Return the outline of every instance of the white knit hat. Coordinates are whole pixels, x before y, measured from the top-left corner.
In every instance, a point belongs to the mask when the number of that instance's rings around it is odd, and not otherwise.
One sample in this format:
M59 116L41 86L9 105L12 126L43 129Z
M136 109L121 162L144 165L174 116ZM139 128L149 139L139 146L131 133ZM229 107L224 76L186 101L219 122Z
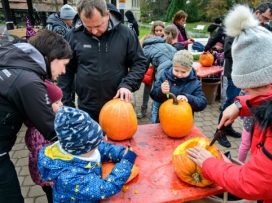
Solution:
M228 13L225 19L226 34L229 36L236 37L232 45L232 53L233 63L231 76L234 83L236 87L241 88L251 88L263 86L267 85L272 83L272 33L266 29L259 25L259 20L255 18L249 7L244 5L237 5Z

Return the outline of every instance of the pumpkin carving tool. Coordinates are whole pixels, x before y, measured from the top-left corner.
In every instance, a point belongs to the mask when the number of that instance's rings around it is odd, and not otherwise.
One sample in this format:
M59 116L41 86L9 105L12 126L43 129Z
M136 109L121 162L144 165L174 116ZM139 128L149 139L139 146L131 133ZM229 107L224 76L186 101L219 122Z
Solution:
M218 130L216 134L211 142L209 146L212 146L217 139L221 136L224 131L226 127L227 126L223 126L219 129Z

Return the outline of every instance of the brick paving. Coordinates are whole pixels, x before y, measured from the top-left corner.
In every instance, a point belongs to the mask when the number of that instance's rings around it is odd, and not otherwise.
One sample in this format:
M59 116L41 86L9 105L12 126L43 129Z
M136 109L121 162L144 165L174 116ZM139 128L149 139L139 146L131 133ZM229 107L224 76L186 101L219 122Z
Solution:
M13 163L15 164L21 187L22 193L25 199L25 203L43 203L47 202L45 195L40 186L35 185L32 180L29 174L28 165L28 151L25 145L24 136L26 131L26 127L24 125L20 130L17 138L16 143L10 153ZM208 138L212 139L216 128L217 128L217 123L220 111L219 112L220 102L215 102L212 104L207 106L207 108L203 111L195 114L194 123ZM231 148L225 148L218 144L216 144L222 152L230 151L232 156L237 158L239 143L240 145L241 139L229 137L228 138L231 143ZM141 110L140 109L142 102L143 84L138 92L134 93L135 98L134 101L135 108L137 112ZM148 107L148 113L146 117L137 121L139 125L151 123L151 98ZM242 128L242 121L237 118L233 126L236 131L241 132Z

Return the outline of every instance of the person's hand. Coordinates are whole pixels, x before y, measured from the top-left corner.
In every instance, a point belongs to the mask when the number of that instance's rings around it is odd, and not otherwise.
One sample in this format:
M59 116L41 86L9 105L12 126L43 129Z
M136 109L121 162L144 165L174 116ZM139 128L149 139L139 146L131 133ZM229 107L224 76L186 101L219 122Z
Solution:
M188 153L188 157L193 161L200 167L202 167L203 164L205 160L206 160L211 157L214 157L210 152L203 148L199 147L193 147L195 148L190 148L185 151Z
M188 41L188 44L193 44L195 42L190 39L186 40Z
M170 87L168 81L167 80L161 84L161 89L164 94L166 94L170 91Z
M119 96L121 100L124 100L124 98L126 102L131 102L133 98L132 92L128 89L126 88L120 88L117 92L117 93L114 98L115 100L115 98L119 98Z
M240 111L237 106L234 103L232 104L226 108L223 112L221 120L218 126L218 130L219 129L224 125L224 126L228 126L228 125L233 123L235 119L239 116Z
M188 100L186 96L184 95L178 95L177 98L178 102L180 100L188 102Z
M125 150L123 155L124 157L126 153L127 155L128 150L133 151L132 147L128 146Z

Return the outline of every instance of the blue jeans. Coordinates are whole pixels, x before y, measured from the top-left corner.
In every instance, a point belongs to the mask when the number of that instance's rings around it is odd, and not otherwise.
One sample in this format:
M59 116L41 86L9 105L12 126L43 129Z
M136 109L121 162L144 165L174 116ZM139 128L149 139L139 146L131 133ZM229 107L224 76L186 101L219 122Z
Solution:
M152 104L152 116L151 121L152 119L152 124L159 123L159 109L161 105L161 103L153 101Z
M223 111L229 106L233 103L236 96L239 96L239 94L241 90L241 89L236 87L233 83L232 79L231 78L227 78L228 82L228 85L226 90L226 94L227 98L225 103L220 113L219 120L218 119L218 124L219 124L222 118ZM232 125L231 124L226 127L226 130L231 129Z

